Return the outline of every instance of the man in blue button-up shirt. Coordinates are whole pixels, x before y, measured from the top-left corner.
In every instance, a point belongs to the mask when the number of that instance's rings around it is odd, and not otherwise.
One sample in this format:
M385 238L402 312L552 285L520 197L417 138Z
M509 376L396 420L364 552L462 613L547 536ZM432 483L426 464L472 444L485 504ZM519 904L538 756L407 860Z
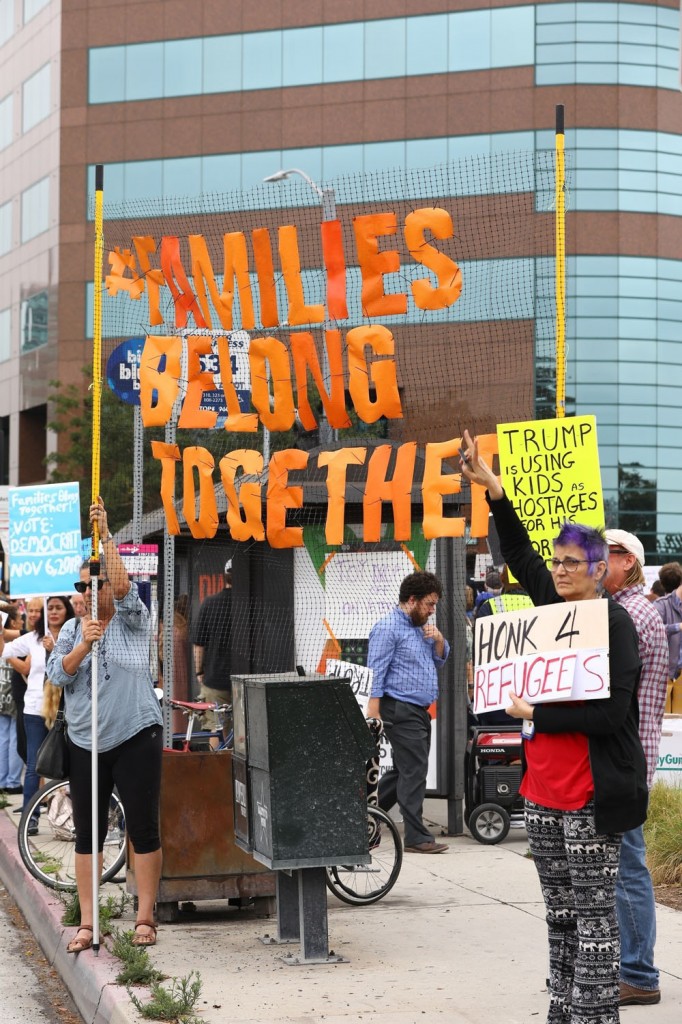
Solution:
M427 708L438 698L437 669L443 665L449 654L449 645L435 625L428 622L442 594L441 581L432 573L420 571L411 574L402 581L397 608L375 624L370 633L367 664L373 670L372 695L367 708L367 717L382 718L392 749L394 766L397 770L397 785L387 778L385 786L380 785L379 802L384 809L389 809L397 798L403 817L405 829L405 851L436 854L447 851L448 845L436 841L423 823L423 812L431 734L431 719Z

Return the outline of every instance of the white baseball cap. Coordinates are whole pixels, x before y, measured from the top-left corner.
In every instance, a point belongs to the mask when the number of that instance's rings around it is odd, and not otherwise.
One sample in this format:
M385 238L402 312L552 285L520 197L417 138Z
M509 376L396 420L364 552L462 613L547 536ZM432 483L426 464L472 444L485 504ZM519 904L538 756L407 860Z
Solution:
M637 559L641 566L644 566L645 560L644 548L640 540L634 534L618 529L605 530L605 537L609 547L620 547L633 554Z

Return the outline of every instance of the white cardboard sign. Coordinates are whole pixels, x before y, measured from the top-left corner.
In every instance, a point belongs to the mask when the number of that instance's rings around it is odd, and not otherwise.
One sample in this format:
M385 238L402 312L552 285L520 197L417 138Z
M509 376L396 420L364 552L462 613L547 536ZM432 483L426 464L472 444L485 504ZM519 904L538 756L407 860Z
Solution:
M548 701L599 699L609 696L608 621L608 602L604 600L587 600L576 602L564 602L487 616L476 620L474 647L474 712L479 713L511 707L511 692L533 704Z

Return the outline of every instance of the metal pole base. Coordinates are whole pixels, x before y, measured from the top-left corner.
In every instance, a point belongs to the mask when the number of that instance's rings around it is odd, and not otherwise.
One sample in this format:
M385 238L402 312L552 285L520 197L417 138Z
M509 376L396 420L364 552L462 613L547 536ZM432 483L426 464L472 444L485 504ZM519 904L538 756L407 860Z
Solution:
M308 958L298 955L288 954L278 957L282 962L288 966L303 966L327 964L347 963L350 962L347 958L337 955L330 951L326 957L312 957Z

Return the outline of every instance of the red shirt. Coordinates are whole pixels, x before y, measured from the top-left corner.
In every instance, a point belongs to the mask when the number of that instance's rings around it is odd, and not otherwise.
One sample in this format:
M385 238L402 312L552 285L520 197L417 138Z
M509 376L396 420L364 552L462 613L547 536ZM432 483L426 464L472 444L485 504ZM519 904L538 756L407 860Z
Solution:
M582 733L567 733L549 734L536 732L532 739L523 741L527 767L519 792L529 800L541 806L564 811L577 810L586 805L595 793L589 758L588 737Z

